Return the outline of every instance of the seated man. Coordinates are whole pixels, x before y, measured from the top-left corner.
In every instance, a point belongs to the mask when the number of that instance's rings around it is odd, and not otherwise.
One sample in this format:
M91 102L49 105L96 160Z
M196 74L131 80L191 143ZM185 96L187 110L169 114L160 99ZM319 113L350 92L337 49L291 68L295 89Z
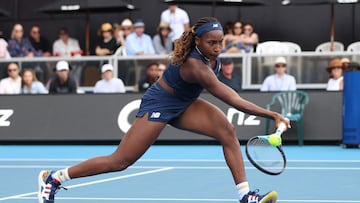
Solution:
M134 32L130 34L126 37L126 52L128 56L141 55L154 55L155 53L155 49L154 49L151 37L148 34L144 33L145 29L145 25L143 21L139 20L134 23Z
M21 91L21 77L19 74L19 66L15 63L10 63L7 68L7 70L9 77L5 78L0 81L0 94L19 94Z
M146 74L138 83L138 88L139 92L144 92L153 84L159 79L161 71L160 73L159 68L159 64L155 62L148 64L146 68Z
M59 39L55 40L53 44L53 55L56 56L64 57L75 56L81 56L83 53L80 47L78 40L70 37L69 34L68 29L64 27L63 27L59 29Z
M285 58L283 57L280 57L276 58L274 67L276 73L266 77L264 81L260 90L261 91L287 91L296 90L296 82L294 77L288 74L286 74L287 67L287 63Z
M104 64L101 69L103 79L100 80L96 82L94 89L94 93L125 93L125 88L124 84L122 80L113 76L113 66L110 64Z
M69 66L68 62L64 61L58 61L56 65L56 76L52 79L51 80L49 86L49 93L52 94L60 94L77 93L77 85L74 79L70 77L69 72Z
M221 61L221 69L218 76L218 79L222 82L230 87L235 91L237 92L241 91L241 80L240 76L235 73L234 72L234 62L229 58L223 58Z

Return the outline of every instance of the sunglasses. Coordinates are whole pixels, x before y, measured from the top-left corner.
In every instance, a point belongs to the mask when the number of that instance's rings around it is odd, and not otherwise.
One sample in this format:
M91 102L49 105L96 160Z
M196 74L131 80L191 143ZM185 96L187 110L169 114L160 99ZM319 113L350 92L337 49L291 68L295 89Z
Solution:
M278 68L282 67L286 67L286 64L276 64L275 67Z
M8 69L8 72L15 72L19 70L16 69Z

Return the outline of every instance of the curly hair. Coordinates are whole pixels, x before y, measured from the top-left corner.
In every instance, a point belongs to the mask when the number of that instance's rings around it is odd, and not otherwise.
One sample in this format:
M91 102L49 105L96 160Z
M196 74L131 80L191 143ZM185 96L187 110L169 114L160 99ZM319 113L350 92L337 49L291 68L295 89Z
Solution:
M212 17L204 17L200 19L191 27L190 31L185 31L179 39L175 40L174 45L174 50L171 57L171 62L179 65L183 63L188 56L191 51L195 46L195 33L198 27L199 27L204 24L211 22L219 22L216 18Z

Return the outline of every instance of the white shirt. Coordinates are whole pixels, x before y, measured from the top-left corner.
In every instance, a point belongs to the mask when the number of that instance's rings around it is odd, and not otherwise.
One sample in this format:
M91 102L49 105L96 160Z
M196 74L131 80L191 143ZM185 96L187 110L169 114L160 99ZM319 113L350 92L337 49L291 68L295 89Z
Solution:
M20 94L21 90L21 77L19 77L15 80L9 77L5 78L0 81L0 94Z
M342 80L343 82L343 76L339 77L341 78L336 79L330 78L328 81L326 90L329 91L340 91L340 84Z
M104 79L97 81L94 88L94 93L125 93L125 88L124 84L122 80L118 78L113 78L109 81L108 81Z
M294 77L290 75L286 74L285 74L281 77L280 78L277 74L273 74L271 75L266 77L260 90L261 91L289 91L296 90L296 82Z
M69 37L68 42L66 45L61 39L56 40L53 45L53 55L56 56L71 56L71 52L80 51L80 46L78 40L71 38L70 39Z
M185 30L184 25L184 24L188 24L190 22L189 17L186 11L180 8L176 8L174 13L171 13L169 9L164 10L161 14L161 21L159 22L165 22L169 24L172 30L171 36L172 40L173 41L181 37L181 36Z

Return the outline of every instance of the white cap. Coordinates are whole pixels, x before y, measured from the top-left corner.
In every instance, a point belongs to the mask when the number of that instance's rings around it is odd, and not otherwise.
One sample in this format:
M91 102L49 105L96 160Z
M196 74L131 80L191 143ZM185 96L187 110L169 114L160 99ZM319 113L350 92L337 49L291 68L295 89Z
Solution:
M283 57L277 57L275 61L275 64L287 64L286 59Z
M113 67L111 64L104 64L101 69L102 74L103 73L109 70L113 71L114 68Z
M56 65L56 71L58 71L69 70L69 66L68 62L64 61L58 61Z

